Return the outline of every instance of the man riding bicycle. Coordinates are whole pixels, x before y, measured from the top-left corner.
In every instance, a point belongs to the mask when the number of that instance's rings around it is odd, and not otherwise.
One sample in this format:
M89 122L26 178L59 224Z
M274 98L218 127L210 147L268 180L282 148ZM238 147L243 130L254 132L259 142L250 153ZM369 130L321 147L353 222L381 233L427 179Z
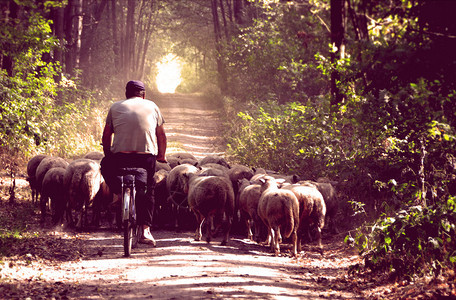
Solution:
M114 103L110 108L107 116L102 138L103 149L105 156L101 163L101 172L110 189L116 194L120 193L120 180L117 175L120 168L144 168L147 173L147 183L145 187L137 186L137 211L138 225L142 225L143 233L139 242L151 244L156 247L156 243L151 233L151 229L155 202L154 193L155 182L154 177L156 161L166 162L165 156L167 139L164 128L164 119L157 105L152 101L145 99L145 85L140 81L129 81L126 86L126 99Z

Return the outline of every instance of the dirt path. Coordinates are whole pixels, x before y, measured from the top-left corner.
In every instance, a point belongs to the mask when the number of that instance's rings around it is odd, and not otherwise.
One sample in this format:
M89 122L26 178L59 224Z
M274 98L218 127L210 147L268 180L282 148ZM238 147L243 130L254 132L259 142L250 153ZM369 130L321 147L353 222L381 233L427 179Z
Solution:
M65 299L258 299L363 299L368 291L362 291L346 277L348 267L359 258L342 243L343 235L324 237L325 255L321 256L311 245L304 246L304 250L296 259L290 256L290 245L282 244L282 256L274 257L266 247L252 242L239 235L234 235L227 246L221 247L218 239L210 243L193 241L193 232L178 232L166 230L153 230L158 247L140 244L129 258L123 257L122 237L119 232L105 228L81 233L48 231L48 237L54 240L43 242L42 250L48 254L39 256L37 249L25 249L18 260L4 261L0 269L0 295L17 295L18 299L42 299L46 298ZM166 129L171 152L185 150L200 157L210 153L223 153L218 134L220 126L215 110L196 97L172 95L156 100L166 118ZM55 243L65 245L60 250Z
M183 151L192 153L195 157L200 158L210 154L223 154L222 140L220 136L221 124L216 103L211 103L196 96L190 96L175 94L166 94L168 95L154 96L154 100L160 108L165 118L165 128L168 139L168 146L167 153L170 153Z

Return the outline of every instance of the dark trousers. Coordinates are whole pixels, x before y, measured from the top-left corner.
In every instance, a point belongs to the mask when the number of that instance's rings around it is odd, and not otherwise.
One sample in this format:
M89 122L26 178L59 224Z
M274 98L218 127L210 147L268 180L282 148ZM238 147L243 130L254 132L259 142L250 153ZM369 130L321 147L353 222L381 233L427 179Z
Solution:
M151 154L123 153L116 153L104 158L101 162L101 172L111 191L115 193L120 193L121 187L119 173L118 169L125 168L142 168L146 170L147 174L147 179L143 180L147 183L143 189L144 184L136 183L136 190L137 220L139 225L146 225L152 227L153 223L153 215L155 203L154 190L155 186L154 173L155 175L156 156Z

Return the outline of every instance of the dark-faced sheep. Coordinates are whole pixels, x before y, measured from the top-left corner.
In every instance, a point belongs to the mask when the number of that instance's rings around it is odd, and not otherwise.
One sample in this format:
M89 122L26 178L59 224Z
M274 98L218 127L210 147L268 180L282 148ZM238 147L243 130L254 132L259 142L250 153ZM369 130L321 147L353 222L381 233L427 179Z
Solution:
M47 171L51 169L52 168L59 167L66 168L69 164L67 161L62 158L58 157L48 156L41 161L36 170L36 184L37 190L40 194L41 192L41 188L43 179Z
M165 227L163 226L169 225L170 220L173 220L172 202L168 201L169 193L166 184L167 178L170 172L163 169L157 170L154 175L155 185L154 195L155 199L155 205L154 218L153 216L154 223L160 227Z
M104 157L104 154L102 152L96 151L92 151L85 154L83 158L88 159L90 159L98 162L99 164Z
M266 176L272 177L276 179L278 183L286 183L293 184L297 182L299 180L297 175L291 175L273 174L257 173L252 176L250 180L253 183L259 184L260 183L260 179L264 178Z
M225 167L230 168L230 166L226 160L222 157L218 155L209 155L200 159L197 166L202 166L209 163L213 163L221 165Z
M229 178L227 172L228 169L220 165L214 164L206 164L206 165L199 167L197 167L201 170L197 173L201 176L225 176L225 177ZM220 167L215 167L215 166L219 166Z
M187 194L183 191L188 182L188 178L190 174L196 174L199 170L198 168L192 165L186 164L175 166L169 173L166 180L166 185L169 195L168 200L172 208L173 214L172 218L175 224L175 228L181 227L180 223L187 219L187 213L193 218L191 213L188 207Z
M31 191L32 199L32 203L34 203L38 202L39 194L37 190L36 175L36 170L41 162L44 158L48 157L49 156L44 154L40 154L33 157L28 161L27 168L27 180L29 183Z
M191 165L194 165L195 161L197 161L196 157L190 153L182 152L177 152L179 153L174 153L167 155L167 160L171 168L173 168L179 165L184 164L185 164L184 160L190 160L192 161Z
M44 224L46 216L46 204L50 201L50 208L52 219L53 225L60 225L63 221L63 217L65 209L64 194L63 177L66 169L61 167L56 167L48 170L45 175L42 182L41 195L40 207L41 213L41 223Z
M49 157L44 158L40 163L36 170L36 187L37 191L41 196L42 184L43 180L46 174L50 169L55 168L62 167L60 168L65 168L68 166L68 162L66 161L62 158L49 156ZM40 197L40 208L44 218L44 216L48 199L43 199L43 197Z
M155 172L156 170L156 172L160 170L166 170L168 173L171 169L171 165L170 167L169 163L159 162L157 160L156 165Z
M212 234L223 224L224 234L221 245L226 245L228 241L234 210L234 193L228 177L222 176L199 176L194 174L189 176L188 187L188 200L189 206L194 213L198 224L195 234L195 240L200 240L202 236L202 229L203 223L206 219L206 240L209 244L212 238Z
M120 229L121 224L120 221L120 201L114 201L114 195L111 191L108 185L105 181L101 181L100 187L93 200L93 216L92 220L95 227L101 226L103 212L110 227L114 228L114 215L117 219L117 225Z
M93 160L85 159L80 159L74 161L68 166L64 175L64 185L67 192L67 215L71 224L74 224L72 216L72 211L75 210L78 217L75 227L80 228L87 225L88 221L88 210L100 188L103 179L100 170L100 165Z
M261 192L262 192L258 205L258 214L268 228L268 236L267 243L271 245L271 249L277 256L280 252L280 234L287 238L291 236L292 242L292 252L294 256L297 256L297 232L299 224L299 203L294 193L288 190L279 189L277 182L273 177L267 176L260 180L262 184Z
M239 190L239 184L242 179L246 179L250 180L254 174L254 171L250 168L246 166L238 164L230 166L232 167L226 171L228 175L232 184L235 196L235 212L233 224L233 229L242 228L243 216L240 211L239 196L240 195Z
M301 245L301 240L303 233L309 232L310 225L316 225L317 233L317 242L320 253L323 254L323 249L321 241L321 231L325 225L326 206L322 195L315 186L295 184L291 185L282 186L282 189L291 191L295 194L299 202L300 225L298 235L298 246L300 251Z

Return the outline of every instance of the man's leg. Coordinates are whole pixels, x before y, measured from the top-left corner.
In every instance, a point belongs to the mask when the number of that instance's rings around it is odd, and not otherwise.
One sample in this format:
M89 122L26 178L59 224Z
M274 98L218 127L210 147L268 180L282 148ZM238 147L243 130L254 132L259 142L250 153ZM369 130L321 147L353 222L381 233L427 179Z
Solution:
M155 246L156 244L154 239L150 231L153 224L153 215L155 204L154 190L155 188L155 182L154 178L156 157L152 155L147 155L143 165L147 172L147 178L146 193L142 195L143 197L141 203L137 203L138 210L141 214L140 217L138 213L138 218L143 228L143 239Z

